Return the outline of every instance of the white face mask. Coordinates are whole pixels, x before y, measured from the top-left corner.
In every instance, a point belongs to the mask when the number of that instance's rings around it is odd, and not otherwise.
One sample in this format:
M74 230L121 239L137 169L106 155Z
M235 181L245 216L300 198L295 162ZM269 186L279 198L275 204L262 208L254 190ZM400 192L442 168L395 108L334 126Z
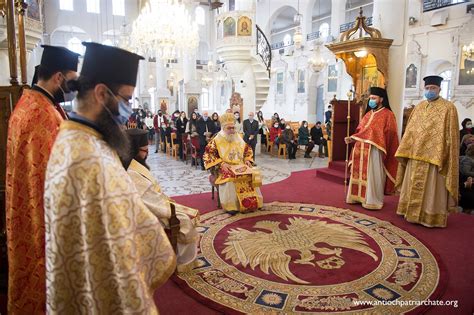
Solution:
M290 126L286 126L286 128L288 131L291 127Z
M304 124L304 127L307 128L309 126L306 124Z
M472 123L467 123L466 126L466 128L470 129L471 127L472 129Z
M276 124L275 123L274 128L278 128L279 126L280 125Z

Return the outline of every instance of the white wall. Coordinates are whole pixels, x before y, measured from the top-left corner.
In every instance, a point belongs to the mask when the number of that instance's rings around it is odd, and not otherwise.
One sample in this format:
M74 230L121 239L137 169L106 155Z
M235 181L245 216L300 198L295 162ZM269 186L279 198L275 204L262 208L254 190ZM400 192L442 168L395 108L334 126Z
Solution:
M427 75L438 74L445 70L452 70L451 93L451 100L456 105L460 122L467 117L474 118L474 85L458 85L459 68L461 56L461 47L474 41L474 22L472 14L466 14L466 4L461 4L433 11L422 13L419 0L408 0L408 16L412 16L418 20L414 25L408 27L407 34L409 39L404 70L412 63L418 68L417 87L412 89L404 89L403 105L416 104L423 99L423 83L422 78ZM430 26L435 16L443 13L447 13L447 23L439 26ZM405 83L405 78L401 78L402 82Z

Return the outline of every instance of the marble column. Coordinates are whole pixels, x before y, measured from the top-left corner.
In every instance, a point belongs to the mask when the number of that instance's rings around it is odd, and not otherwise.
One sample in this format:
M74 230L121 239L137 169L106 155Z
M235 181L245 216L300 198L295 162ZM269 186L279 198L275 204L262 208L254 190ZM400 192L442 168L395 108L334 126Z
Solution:
M406 54L408 22L408 6L407 0L398 0L395 6L391 1L381 0L375 0L373 10L373 26L381 31L382 37L394 39L389 51L389 57L388 78L386 77L388 94L391 108L395 115L397 120L399 134L401 134L403 115L404 85L405 75ZM394 29L393 25L400 25Z
M340 33L339 30L340 25L345 23L345 12L346 14L345 8L346 0L332 0L331 11L331 16L330 35L337 39L338 38Z

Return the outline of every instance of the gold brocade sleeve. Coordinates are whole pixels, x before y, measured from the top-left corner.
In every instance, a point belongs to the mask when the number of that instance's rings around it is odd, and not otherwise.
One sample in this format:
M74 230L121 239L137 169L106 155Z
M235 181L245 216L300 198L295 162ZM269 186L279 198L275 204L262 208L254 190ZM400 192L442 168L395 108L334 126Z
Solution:
M220 158L215 139L212 139L207 145L205 149L205 154L204 152L203 158L204 164L206 169L216 166L224 161Z
M446 188L449 192L451 196L455 201L457 207L459 186L459 147L460 143L458 126L459 122L456 108L453 105L448 112L448 117L446 120L446 127L445 129L447 134L446 143L445 157L439 171L441 175L445 176L446 180ZM458 209L449 209L453 212Z

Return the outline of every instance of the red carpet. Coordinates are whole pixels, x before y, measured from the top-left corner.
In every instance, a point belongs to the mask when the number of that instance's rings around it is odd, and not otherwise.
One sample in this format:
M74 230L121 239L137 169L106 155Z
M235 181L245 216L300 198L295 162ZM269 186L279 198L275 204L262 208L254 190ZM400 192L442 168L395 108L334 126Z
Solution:
M408 223L401 217L396 214L397 197L386 197L384 210L371 212L356 205L347 205L344 201L344 189L342 185L317 178L314 170L293 173L288 179L277 183L266 185L262 188L265 202L278 201L305 203L313 203L351 209L392 223L416 237L435 252L439 257L447 270L448 282L445 292L440 296L443 301L458 300L458 308L443 306L432 306L425 314L472 314L474 307L474 302L472 298L474 290L474 256L472 252L472 241L474 237L474 216L463 214L454 214L449 217L447 229L431 229ZM170 280L154 294L161 314L188 314L191 310L195 314L217 314L219 313L196 301L184 293L174 282ZM173 199L183 204L200 209L204 213L216 209L216 200L211 200L210 193L202 194L177 197Z

